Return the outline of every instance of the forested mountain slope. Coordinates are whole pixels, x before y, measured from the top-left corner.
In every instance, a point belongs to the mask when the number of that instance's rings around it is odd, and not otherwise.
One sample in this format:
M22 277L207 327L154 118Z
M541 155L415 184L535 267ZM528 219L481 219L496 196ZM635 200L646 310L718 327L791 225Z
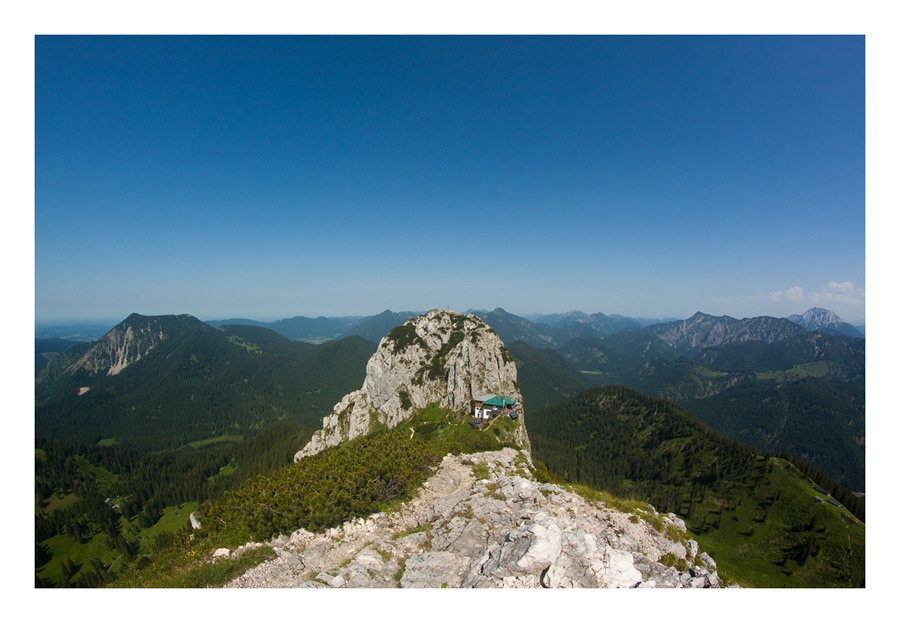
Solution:
M675 400L704 422L720 432L764 451L788 453L807 462L857 491L865 491L865 340L810 332L805 332L795 337L770 344L756 341L704 349L693 358L670 361L655 359L632 371L606 377L614 382L636 388L651 395Z
M534 456L562 477L619 495L647 500L662 512L672 511L683 517L700 542L721 564L726 563L743 582L758 586L864 586L864 526L844 508L817 501L814 486L796 467L778 458L759 455L750 448L713 431L671 401L655 399L624 387L591 388L559 406L531 412L528 425ZM831 493L863 517L862 502L847 490L835 486Z
M507 348L513 357L518 371L518 378L523 398L530 408L538 409L563 402L589 386L589 379L572 366L561 354L554 350L546 348L536 348L518 339Z
M59 354L82 344L81 342L58 338L49 338L45 339L35 339L35 377L54 358Z
M136 449L160 450L219 436L249 437L265 425L281 420L315 428L338 399L363 381L366 361L376 346L356 336L318 346L291 342L269 330L248 326L213 328L191 317L147 317L132 315L94 344L58 356L42 373L36 385L36 432L38 436L95 443L103 439L114 440Z

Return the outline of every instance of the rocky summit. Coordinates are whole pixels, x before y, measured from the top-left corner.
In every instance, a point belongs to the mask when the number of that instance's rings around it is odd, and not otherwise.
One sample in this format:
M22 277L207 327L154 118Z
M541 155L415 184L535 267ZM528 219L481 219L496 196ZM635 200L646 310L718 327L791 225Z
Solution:
M142 316L138 314L132 314L108 332L72 361L70 357L62 357L38 377L38 383L43 383L59 375L73 375L80 373L86 378L101 376L116 376L128 366L136 362L164 343L172 341L190 331L213 331L213 329L188 314L176 316Z
M325 449L384 427L391 429L408 419L418 410L435 403L456 412L469 412L474 397L484 393L499 394L521 400L514 361L495 332L478 317L444 310L432 310L397 327L381 340L377 350L367 363L365 380L362 388L347 395L335 406L331 415L324 418L322 428L296 456L295 460L316 454ZM527 447L527 440L523 439L521 444Z
M228 587L299 587L322 588L375 587L547 587L640 587L703 588L720 586L715 562L686 536L684 523L674 515L658 515L651 509L631 514L582 497L557 485L538 482L531 474L528 459L522 451L508 448L498 451L447 457L414 498L392 513L378 513L314 535L302 529L269 542L277 556L229 582ZM216 557L238 556L241 552L224 550L217 551ZM258 544L247 544L241 551Z

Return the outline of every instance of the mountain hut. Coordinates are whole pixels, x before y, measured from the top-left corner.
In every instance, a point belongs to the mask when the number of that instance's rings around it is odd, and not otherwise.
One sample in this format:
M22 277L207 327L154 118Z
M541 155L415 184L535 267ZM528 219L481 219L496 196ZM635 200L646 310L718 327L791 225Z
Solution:
M511 415L519 416L514 410L519 403L514 399L506 396L491 394L484 394L474 398L475 405L474 410L474 416L477 421L484 421L505 413Z

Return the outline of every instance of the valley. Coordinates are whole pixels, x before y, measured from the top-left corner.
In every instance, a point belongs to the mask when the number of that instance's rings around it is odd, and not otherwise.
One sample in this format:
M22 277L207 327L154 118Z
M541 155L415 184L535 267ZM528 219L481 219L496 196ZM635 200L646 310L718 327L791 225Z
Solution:
M36 343L36 435L36 586L207 585L208 579L185 580L177 568L184 563L187 514L204 516L203 540L213 549L266 541L298 529L323 530L410 499L446 453L494 451L505 446L533 450L532 476L634 509L631 499L652 504L655 513L683 516L690 536L720 564L721 578L747 586L860 586L865 584L863 500L851 491L864 491L864 339L807 330L789 321L718 319L698 313L691 320L647 325L601 315L560 315L556 322L582 320L578 327L542 326L499 309L482 315L494 318L501 328L485 325L480 316L428 314L400 327L411 314L386 313L330 325L383 339L384 355L362 335L338 335L315 344L285 337L266 326L227 323L217 328L189 317L130 317L94 343ZM377 439L397 448L419 443L423 461L410 481L370 494L334 479L335 493L304 502L291 490L296 460L328 473L354 471L321 461L339 450L375 443L371 464L388 466L374 455L397 456ZM479 389L520 397L528 418L499 420L482 432L471 428L465 415ZM326 515L295 515L256 499L272 486L295 509L326 505ZM252 567L264 559L287 560L284 546L255 548ZM813 483L827 488L838 505L816 502ZM229 574L243 574L251 560L249 552L243 563L229 562ZM626 428L614 418L594 429L612 414L631 414ZM210 532L209 518L229 529ZM360 473L353 482L371 482L374 476ZM472 369L473 353L485 362ZM836 543L853 542L850 554ZM455 399L455 387L470 387Z

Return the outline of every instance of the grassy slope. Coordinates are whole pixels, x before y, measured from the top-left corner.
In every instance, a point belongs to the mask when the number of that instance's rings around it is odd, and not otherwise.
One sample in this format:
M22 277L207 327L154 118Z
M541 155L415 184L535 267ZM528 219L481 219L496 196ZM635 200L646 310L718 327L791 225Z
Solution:
M813 489L814 483L798 473L790 463L771 457L774 468L765 482L761 483L754 497L743 499L740 503L717 512L718 505L712 500L701 506L708 525L718 519L720 527L695 536L702 548L715 558L724 577L731 578L745 586L756 587L860 587L865 583L865 526L845 509L816 501L815 496L825 497ZM801 563L803 548L809 540L819 545L817 549ZM704 530L702 519L687 522L690 530Z
M219 547L235 547L251 540L263 540L275 534L300 528L317 529L338 525L348 519L391 508L414 493L445 454L494 450L509 444L520 422L501 417L485 430L471 429L467 415L453 413L432 405L398 428L356 439L241 485L219 503L203 509L203 529L195 532L191 541L183 534L149 566L119 579L113 586L148 587L168 587L221 585L272 553L264 549L225 563L212 561L212 552Z
M865 491L865 340L806 333L799 336L772 344L749 342L705 349L692 359L657 358L642 366L603 377L594 375L598 382L623 384L651 395L676 401L715 430L765 452L785 452L802 460L856 491Z
M166 495L166 480L174 476L181 484L194 480L202 499L226 487L234 487L248 477L291 463L296 447L306 442L313 431L300 431L287 425L276 425L255 438L238 442L224 440L217 444L207 444L200 450L183 449L169 453L143 455L127 452L117 460L106 455L122 451L118 448L97 448L95 456L83 456L87 448L73 448L74 454L65 455L66 470L71 479L68 484L93 498L109 496L116 509L119 530L127 542L134 545L134 554L130 560L123 555L110 536L99 528L97 515L80 509L63 524L58 533L37 543L48 553L37 556L35 574L37 579L63 585L63 563L75 571L68 574L71 584L86 580L87 573L110 571L113 575L123 573L153 557L162 543L171 542L173 534L189 525L188 516L200 506L197 498L161 508L161 517L150 527L140 528L140 506L127 517L121 517L123 504L148 477L159 484L158 499ZM83 499L71 489L56 490L36 505L41 514L51 516L71 509ZM208 477L187 471L197 466L200 460L214 452L222 467ZM72 534L72 522L82 524L81 534L95 534L85 543L79 543ZM114 473L96 464L105 460L118 466L119 473ZM181 456L183 460L169 470L166 456ZM39 464L48 460L48 451L38 448L36 454ZM138 462L150 470L137 475L130 472Z
M610 491L615 495L650 500L659 510L679 513L702 546L716 557L724 577L748 586L862 586L865 582L864 553L864 525L842 508L816 502L812 482L788 463L775 458L764 459L748 448L718 435L671 402L653 399L624 388L602 388L585 392L563 406L529 414L529 429L535 458L568 480ZM803 556L806 544L818 554Z

